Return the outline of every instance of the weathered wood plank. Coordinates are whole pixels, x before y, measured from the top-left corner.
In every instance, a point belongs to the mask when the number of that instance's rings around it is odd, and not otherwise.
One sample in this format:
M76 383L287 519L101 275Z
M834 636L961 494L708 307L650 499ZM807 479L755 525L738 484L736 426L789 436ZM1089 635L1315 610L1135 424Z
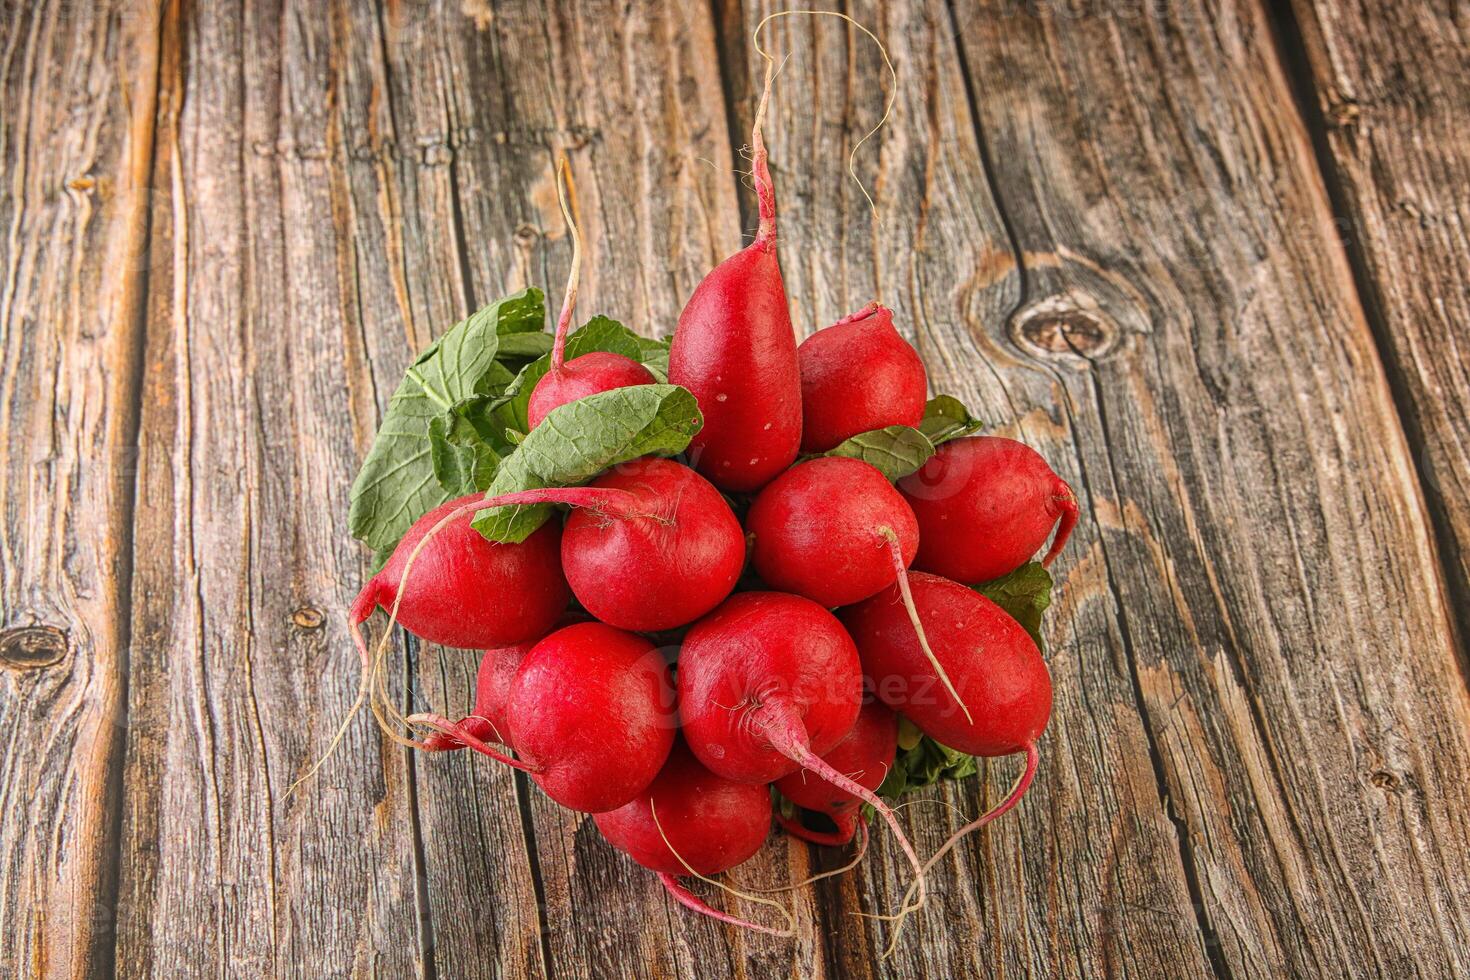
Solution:
M1435 523L1463 643L1470 642L1470 338L1470 205L1464 191L1470 184L1470 145L1463 132L1470 100L1470 76L1449 66L1463 65L1470 40L1464 5L1453 0L1407 4L1375 4L1354 0L1294 4L1319 126L1328 156L1325 162L1343 239L1360 272L1360 283Z
M767 130L780 209L783 267L798 330L810 332L877 297L895 309L897 323L927 360L933 390L957 394L983 416L1038 448L1081 491L1087 482L1080 450L1087 409L1068 396L1066 377L1018 352L998 328L1022 298L1024 285L992 193L970 113L953 25L944 4L859 4L843 8L885 40L898 72L893 117L860 151L855 168L877 203L877 226L847 168L852 146L880 120L891 87L878 52L867 38L831 17L774 19L762 34L763 46L782 62ZM1128 667L1127 639L1099 553L1102 528L1090 519L1075 533L1069 555L1059 563L1060 600L1050 622L1055 715L1042 745L1043 773L1021 809L935 870L931 898L893 962L873 963L886 938L882 928L865 929L849 913L891 909L910 874L883 829L875 830L876 862L824 889L835 959L847 970L918 976L1090 975L1195 976L1210 970L1178 846L1150 760L1149 741ZM1002 795L1015 773L1016 759L991 764L986 778L927 792L905 815L922 853L932 851L970 815ZM765 14L784 5L760 4L745 11L742 34L747 38ZM760 80L763 68L745 41L747 50L746 78Z
M684 300L709 267L741 244L731 160L708 9L652 4L583 3L550 8L529 4L500 5L491 16L442 3L384 22L393 118L400 144L426 148L456 207L456 225L437 229L460 237L462 269L442 273L462 286L467 307L529 284L543 286L556 308L570 257L555 197L553 167L557 152L569 152L576 176L586 246L580 315L606 312L649 336L671 331ZM536 915L532 894L487 901L504 873L499 848L514 844L503 837L490 848L466 828L496 813L529 816L525 832L539 872L548 967L556 975L597 976L611 968L662 976L789 972L801 961L820 974L821 960L809 946L750 936L700 920L671 903L653 878L607 847L590 821L559 808L523 779L515 784L484 760L433 757L416 761L438 970L453 977L515 973L532 956L504 934L507 916ZM435 706L463 706L472 694L473 658L431 651L417 672L418 697ZM807 874L804 848L791 853L780 843L742 872L743 879L776 884Z
M117 807L125 706L134 438L137 424L142 291L158 48L156 19L143 4L59 2L10 6L0 27L0 336L5 358L0 377L0 730L6 734L0 774L0 976L86 976L108 971L112 956Z
M1145 4L1137 16L1036 14L1028 7L994 3L956 19L997 189L1025 273L1022 303L1013 316L983 324L993 344L1020 351L1026 365L1055 377L1075 438L1083 493L1101 539L1083 556L1116 597L1128 658L1197 889L1202 925L1216 938L1215 967L1228 976L1334 975L1463 976L1470 968L1470 714L1412 462L1339 241L1326 196L1260 4ZM1112 907L1123 932L1152 912Z
M377 173L346 167L343 130L332 109L338 70L330 25L314 4L297 9L267 5L203 4L171 9L160 113L139 494L128 758L118 957L132 975L412 975L420 971L415 866L405 756L360 718L317 779L287 799L285 790L323 750L355 695L356 656L344 630L345 610L363 574L363 557L342 531L351 479L375 423L371 339L400 355L405 321L361 298L359 276L379 273L357 248L376 256L389 248L371 222L352 220L345 179L379 180Z

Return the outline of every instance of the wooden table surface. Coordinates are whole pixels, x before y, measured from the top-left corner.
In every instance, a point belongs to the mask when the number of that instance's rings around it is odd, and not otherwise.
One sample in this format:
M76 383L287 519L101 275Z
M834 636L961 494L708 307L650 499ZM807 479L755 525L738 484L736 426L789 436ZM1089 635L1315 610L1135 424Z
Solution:
M738 177L761 64L749 41L764 2L186 2L158 11L133 0L7 2L0 30L0 597L0 976L751 976L1462 977L1470 975L1470 135L1470 10L1462 0L853 1L843 8L884 37L899 75L894 92L870 43L834 19L781 18L765 37L784 64L768 124L793 318L803 333L880 296L927 360L933 385L1039 449L1078 491L1085 515L1062 561L1048 630L1056 699L1038 783L1020 810L946 859L928 908L893 959L879 961L883 930L852 914L891 909L909 878L886 833L859 871L795 893L799 939L750 936L686 914L594 831L509 772L470 756L410 758L360 717L315 785L288 798L284 790L326 746L357 685L344 614L368 563L345 529L348 488L396 381L415 352L476 304L530 283L559 294L569 257L551 178L557 152L572 155L589 249L582 306L664 334L699 277L755 227L754 199ZM456 710L469 702L474 655L407 646L399 680L415 703ZM1014 759L905 812L925 852L1011 782ZM752 887L795 881L843 859L779 837L734 877ZM854 162L878 203L876 224L846 171L847 156L893 92L894 115Z

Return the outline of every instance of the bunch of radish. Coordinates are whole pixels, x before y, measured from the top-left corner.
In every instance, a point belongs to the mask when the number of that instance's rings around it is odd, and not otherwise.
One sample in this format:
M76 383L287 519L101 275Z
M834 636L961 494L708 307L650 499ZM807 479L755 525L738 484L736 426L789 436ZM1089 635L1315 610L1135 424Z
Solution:
M670 341L651 341L602 316L572 331L581 253L565 160L557 182L573 246L572 271L554 333L546 335L539 291L504 298L453 328L409 368L353 492L353 531L379 551L379 564L350 611L363 669L360 696L394 740L426 752L465 751L523 772L559 805L591 815L604 839L657 876L679 904L740 927L790 934L715 910L680 881L724 873L755 855L775 829L823 846L845 846L878 816L913 870L897 920L923 905L928 871L961 837L1015 807L1034 778L1053 696L1036 629L1051 586L1044 568L1061 550L1078 516L1074 494L1036 452L1008 438L973 434L980 426L953 397L929 398L925 364L876 302L797 343L778 261L775 195L760 129L770 91L769 72L750 143L760 225L752 243L711 270L690 296ZM1015 789L926 858L917 853L891 803L897 795L975 772L975 758L1025 757ZM428 710L403 714L388 689L383 662L394 623L426 642L481 652L472 711L460 718ZM374 651L360 627L380 607L390 619Z

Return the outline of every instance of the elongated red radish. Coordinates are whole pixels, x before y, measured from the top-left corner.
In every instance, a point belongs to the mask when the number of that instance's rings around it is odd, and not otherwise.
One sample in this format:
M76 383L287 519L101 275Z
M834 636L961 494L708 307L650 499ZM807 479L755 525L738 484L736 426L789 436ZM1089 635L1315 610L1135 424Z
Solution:
M471 714L461 719L458 724L482 742L495 742L504 744L508 736L507 712L510 690L516 672L525 657L538 641L530 641L512 646L484 651L477 673L475 702ZM463 748L465 743L454 736L436 732L425 740L426 748L437 752Z
M486 507L515 504L564 503L574 507L561 538L561 565L579 602L597 619L619 628L637 631L657 631L685 625L714 608L732 592L745 560L745 538L738 521L720 493L692 469L670 460L646 457L612 469L586 487L540 489L509 494L484 501Z
M391 610L396 604L396 620L413 634L428 642L467 649L490 649L512 645L547 633L564 610L570 595L560 562L561 528L551 521L518 544L491 543L469 525L484 497L475 493L443 504L421 517L405 534L382 569L369 580L353 603L349 617L355 629L380 605ZM412 555L412 570L404 576Z
M897 582L902 596L907 596L907 568L920 545L917 523L909 506L878 469L863 461L842 456L807 460L789 469L760 492L747 514L746 526L752 537L751 554L754 567L768 585L812 599L827 607L851 604L864 599ZM922 646L927 645L922 620L911 609L913 628ZM936 673L948 684L944 670L934 661Z
M832 768L819 757L848 734L858 715L862 693L860 667L853 642L834 616L811 600L777 592L737 593L690 629L681 648L677 677L682 731L692 751L711 772L736 781L768 783L803 768L872 805L887 823L917 872L921 865L894 813L874 792ZM925 889L919 874L920 905Z
M777 256L775 199L761 130L770 96L774 68L768 65L764 89L752 130L753 176L761 221L753 243L717 265L696 288L680 316L670 350L669 380L695 394L705 422L689 446L690 459L716 486L729 491L752 491L764 485L794 461L801 440L801 393L795 338Z
M770 832L772 805L765 785L731 781L704 768L682 740L676 742L657 778L639 797L616 810L594 815L593 819L604 838L643 867L653 870L673 897L688 908L718 920L765 933L784 935L789 933L743 920L718 911L685 889L678 879L689 873L702 878L731 869L756 854Z
M913 567L964 583L979 583L1004 576L1032 559L1056 526L1056 534L1042 564L1049 564L1062 550L1076 522L1079 508L1072 490L1035 451L1017 441L1001 437L977 436L948 441L915 473L899 481L898 488L913 509L920 529L920 547Z
M612 352L590 352L569 361L565 360L565 348L578 292L581 264L581 239L575 219L575 187L566 156L558 160L558 199L573 247L571 267L553 344L550 368L538 381L530 396L527 409L529 427L534 428L554 409L575 400L615 388L654 383L656 379L648 369L636 361Z
M821 756L824 762L869 790L876 790L892 768L897 751L898 716L880 701L872 700L864 704L852 729L840 742ZM852 794L803 770L781 777L774 785L779 792L796 806L827 815L837 827L833 834L808 829L797 819L787 818L778 812L776 817L781 826L793 835L816 844L842 846L852 839L861 821L861 800Z
M891 310L875 302L804 339L798 349L802 394L802 453L819 453L829 451L852 436L893 425L918 426L926 406L927 374L917 351L894 329Z
M644 791L662 768L674 741L677 721L671 673L661 654L647 640L601 623L591 622L564 627L534 645L517 668L506 699L508 735L500 741L516 753L515 759L488 745L465 726L431 714L411 715L405 720L451 736L479 753L527 772L549 797L570 809L596 814L623 806Z

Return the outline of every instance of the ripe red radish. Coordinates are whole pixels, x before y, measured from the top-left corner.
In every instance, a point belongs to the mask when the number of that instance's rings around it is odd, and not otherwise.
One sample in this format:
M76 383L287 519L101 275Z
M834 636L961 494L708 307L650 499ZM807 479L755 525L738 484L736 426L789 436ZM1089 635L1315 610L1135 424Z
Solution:
M897 752L898 716L881 702L874 700L864 704L852 729L837 745L822 755L823 761L867 789L876 790L891 769ZM808 829L799 820L786 818L778 812L777 819L781 826L795 836L817 844L843 846L852 839L861 821L861 799L801 769L776 781L775 788L788 800L799 807L827 815L836 825L835 833L825 833Z
M475 493L442 505L421 517L406 533L383 568L368 581L352 605L350 616L354 632L379 604L391 611L406 629L426 641L459 648L488 649L512 645L547 633L565 608L570 594L560 563L561 528L551 521L518 544L491 543L469 525L484 497Z
M614 468L585 487L539 489L508 494L483 501L485 507L517 504L562 503L577 508L568 519L561 540L561 563L575 597L595 618L618 628L637 631L656 631L683 626L714 608L733 591L745 559L745 540L738 521L719 492L692 469L670 460L647 457Z
M925 412L927 375L917 351L894 329L891 311L875 302L806 338L798 348L802 395L802 453L825 453L854 435L892 425L917 426Z
M688 908L724 922L772 934L785 933L719 912L685 889L678 878L689 873L704 877L728 870L752 857L762 846L770 830L772 806L766 785L728 780L703 767L682 740L677 742L654 782L634 800L613 811L595 814L593 819L604 838L643 867L653 870L673 897Z
M829 608L857 602L894 583L899 572L911 563L920 545L918 525L909 506L877 468L860 460L842 457L821 457L797 464L772 481L756 497L747 514L746 529L753 536L751 559L757 573L772 588L801 595Z
M926 626L931 648L974 713L967 719L951 695L938 682L932 665L918 644L896 588L890 589L844 611L843 623L851 633L877 696L941 744L975 756L996 757L1025 752L1027 766L1017 785L1003 802L960 832L961 836L1005 813L1018 802L1034 778L1038 761L1036 742L1049 720L1052 702L1051 677L1035 643L1025 629L996 604L971 589L947 579L923 573L909 575L913 602Z
M517 753L516 759L487 745L464 726L432 714L413 715L405 719L449 735L478 752L525 771L555 801L578 812L599 813L623 806L644 791L661 769L673 744L677 721L670 669L654 646L639 636L591 621L561 628L535 645L518 665L508 693L508 737L502 741Z
M834 616L810 599L776 592L737 593L689 630L681 650L677 675L682 731L692 751L711 772L735 781L768 783L803 768L872 805L882 815L916 870L921 865L893 811L870 790L834 769L819 757L845 737L856 721L862 695L860 667L853 642ZM922 873L917 878L923 904Z
M1010 573L1033 558L1056 526L1056 535L1042 562L1048 565L1062 550L1076 522L1079 508L1072 490L1035 451L1017 441L1000 437L969 437L948 441L916 472L897 483L919 522L920 547L913 567L964 583L985 582Z
M698 470L726 491L752 491L764 485L793 462L801 439L801 390L795 338L777 256L775 200L761 128L770 96L772 70L769 66L752 133L753 177L759 205L760 225L753 243L716 266L696 288L680 316L670 351L668 379L694 393L705 420L689 446L690 456Z
M575 205L575 190L567 160L562 156L558 168L558 198L573 248L571 267L553 345L550 368L538 381L530 396L527 409L529 428L535 428L554 408L588 396L621 387L655 383L655 378L643 364L613 352L590 352L569 361L565 361L565 347L577 296L581 264L581 238L572 212Z
M458 724L481 741L505 744L508 737L507 710L511 685L521 662L538 641L530 641L512 646L484 651L477 673L475 702L471 714L461 719ZM426 747L431 750L440 751L463 748L465 743L451 735L436 733L425 740Z
M902 595L907 595L907 568L920 545L917 523L909 506L877 468L860 460L842 457L822 457L800 463L785 472L760 492L747 514L747 528L752 536L752 563L764 581L776 589L802 595L830 608L860 601L897 582ZM916 613L911 615L912 627L921 645L927 646L922 622ZM933 662L938 675L948 684L941 666Z

